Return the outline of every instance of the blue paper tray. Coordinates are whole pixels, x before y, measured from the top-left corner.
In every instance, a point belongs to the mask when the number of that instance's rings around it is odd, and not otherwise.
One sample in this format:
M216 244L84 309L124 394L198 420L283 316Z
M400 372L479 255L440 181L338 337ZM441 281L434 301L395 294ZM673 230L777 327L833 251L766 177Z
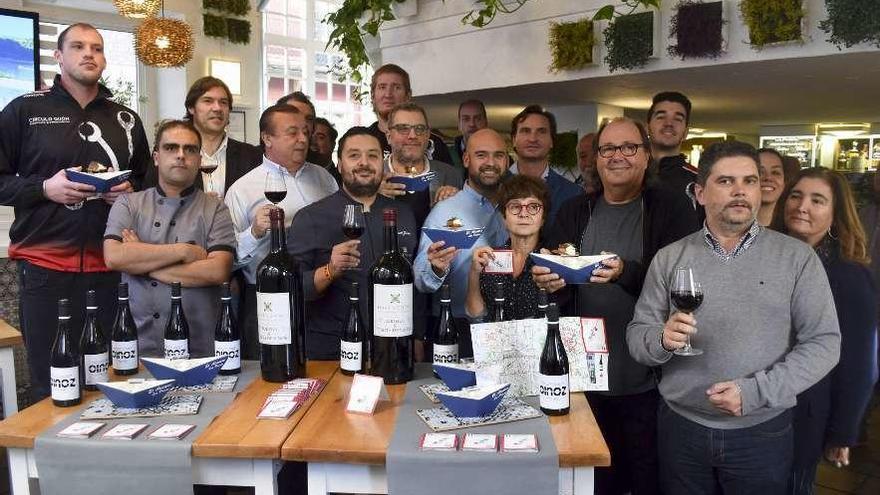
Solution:
M552 272L560 275L567 284L584 284L588 283L592 273L604 261L616 257L616 255L599 255L589 256L567 257L535 253L529 253L536 265L550 268Z
M422 175L412 177L404 176L392 176L387 180L390 182L405 184L407 192L412 192L423 191L429 188L430 183L434 176L434 172L429 172Z
M465 368L460 365L449 366L440 364L434 364L433 369L440 377L449 389L453 391L462 390L460 389L473 386L477 385L476 374L474 370Z
M133 379L128 382L107 382L97 383L98 387L113 404L118 407L129 408L139 408L155 406L162 400L164 396L176 386L175 381L171 379L165 379L163 380L145 380L141 383L135 383Z
M480 417L484 417L492 414L498 406L510 387L509 383L500 385L493 385L489 387L483 387L479 389L483 393L478 397L462 397L468 391L444 392L437 392L436 395L447 409L455 416L461 418Z
M95 186L97 192L108 192L113 187L126 181L131 174L130 170L115 172L93 173L85 173L71 169L67 169L66 174L67 178L71 181L88 184Z
M474 229L463 229L453 230L445 228L432 228L422 227L425 233L432 242L445 241L445 247L453 246L459 249L470 249L481 235L484 229L480 228Z
M150 373L157 379L174 379L177 387L185 387L199 385L211 382L218 373L228 357L220 356L212 357L182 360L170 360L162 358L142 358L141 360Z

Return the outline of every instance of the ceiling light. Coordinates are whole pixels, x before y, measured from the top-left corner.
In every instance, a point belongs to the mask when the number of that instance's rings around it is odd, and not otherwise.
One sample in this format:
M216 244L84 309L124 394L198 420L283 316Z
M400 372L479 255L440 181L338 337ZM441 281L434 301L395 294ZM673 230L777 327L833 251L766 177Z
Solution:
M162 4L162 0L113 0L119 14L125 17L137 19L147 18L156 16Z

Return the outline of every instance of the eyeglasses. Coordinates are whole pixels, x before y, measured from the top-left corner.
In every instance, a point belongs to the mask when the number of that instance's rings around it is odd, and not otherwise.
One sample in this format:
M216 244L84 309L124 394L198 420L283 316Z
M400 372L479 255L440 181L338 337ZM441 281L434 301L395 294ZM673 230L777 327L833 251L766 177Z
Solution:
M601 158L612 158L619 149L624 158L633 156L637 153L639 148L645 146L641 144L626 143L618 146L612 145L603 145L598 148L598 153Z
M428 127L425 125L421 125L397 124L389 128L401 134L407 135L414 130L417 136L422 136L428 131Z
M526 204L516 203L508 203L506 206L506 211L514 215L519 215L524 208L529 215L535 215L542 211L543 207L542 203L530 203Z

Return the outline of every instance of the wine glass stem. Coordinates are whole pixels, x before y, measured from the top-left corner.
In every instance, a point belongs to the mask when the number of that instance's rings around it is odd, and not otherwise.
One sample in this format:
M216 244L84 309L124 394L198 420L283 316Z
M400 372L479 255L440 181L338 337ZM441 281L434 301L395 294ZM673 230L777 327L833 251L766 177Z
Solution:
M686 337L686 341L684 346L682 349L683 351L688 352L691 350L691 340L690 342L691 335L687 333ZM693 314L689 312L688 312L687 314Z

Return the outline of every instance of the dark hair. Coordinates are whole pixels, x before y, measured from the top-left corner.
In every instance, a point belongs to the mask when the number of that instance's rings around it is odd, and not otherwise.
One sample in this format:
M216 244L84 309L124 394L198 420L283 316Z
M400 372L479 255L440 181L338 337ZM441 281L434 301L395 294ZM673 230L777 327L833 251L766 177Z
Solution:
M731 157L743 157L750 158L754 163L757 171L759 168L759 158L757 150L750 144L734 140L728 140L715 143L709 146L707 150L701 155L698 166L697 183L702 186L705 186L708 178L715 164L721 159Z
M425 124L430 128L430 124L427 115L426 111L420 106L415 103L411 102L405 102L394 106L388 113L387 121L389 125L393 122L394 117L397 113L401 111L416 112L420 112L425 120Z
M289 105L290 100L297 102L305 104L311 109L313 115L316 115L316 110L314 105L308 96L304 93L300 91L295 91L280 98L276 101L276 105Z
M801 169L801 163L798 158L793 156L785 155L782 159L784 171L784 178L786 184L790 183L790 178L793 178Z
M375 91L375 87L377 83L377 80L380 75L390 73L399 75L403 80L404 89L407 95L411 95L412 93L410 78L408 73L401 67L395 64L389 64L385 64L378 68L373 74L370 86L371 96Z
M160 142L166 131L176 128L181 128L192 132L197 138L200 150L203 142L200 134L191 121L187 120L168 119L160 122L157 126L154 138L154 143L153 150L158 151Z
M212 89L218 87L222 88L225 92L228 98L230 110L233 104L233 98L230 90L226 84L220 79L210 76L205 76L195 81L189 89L185 99L185 111L184 120L192 120L192 116L188 111L194 108L199 98Z
M788 233L785 223L785 204L795 186L804 178L812 178L822 180L831 188L833 197L831 197L833 212L831 229L834 233L841 257L845 260L866 265L870 264L865 232L858 215L851 187L843 174L823 167L815 167L800 170L786 186L775 207L771 228L780 232Z
M550 193L544 181L540 179L520 174L507 177L500 185L496 195L497 207L503 218L506 214L506 206L509 201L516 199L523 199L529 197L535 197L543 204L543 214L542 219L546 220L548 214L551 207L551 198Z
M378 146L381 150L381 144L374 134L367 127L359 126L355 126L348 129L340 138L337 150L337 157L341 159L345 144L348 139L357 136L368 136L374 138L380 146Z
M314 120L315 125L321 124L328 128L328 131L332 142L335 143L338 136L338 132L331 122L325 118L319 117Z
M57 48L59 51L63 51L64 43L68 34L72 29L77 28L89 30L93 30L100 35L103 41L103 36L101 36L99 31L92 25L87 23L79 22L71 25L66 28L58 35L57 42Z
M536 104L533 104L526 107L512 119L511 126L511 138L514 139L517 133L519 125L530 115L540 115L544 117L549 121L551 137L551 143L555 145L555 140L557 129L557 125L555 117L551 112L547 111L541 106Z
M469 105L473 105L478 106L481 113L485 118L487 115L486 109L484 104L482 101L475 99L469 99L460 103L458 110L458 117L460 118L462 108Z
M667 92L662 92L657 94L653 97L652 104L647 113L647 121L650 122L655 110L656 105L662 102L672 102L681 104L685 110L685 117L686 125L689 125L689 121L691 113L692 105L691 101L682 93L673 91L669 91Z
M302 112L297 108L293 106L285 104L275 104L264 110L260 117L259 124L259 129L260 133L267 133L271 134L275 131L272 128L272 120L274 114L278 113L301 114Z
M773 155L779 159L781 164L782 162L784 165L784 159L781 153L779 152L775 149L767 147L763 147L756 150L759 156L760 156L761 153L767 153Z

